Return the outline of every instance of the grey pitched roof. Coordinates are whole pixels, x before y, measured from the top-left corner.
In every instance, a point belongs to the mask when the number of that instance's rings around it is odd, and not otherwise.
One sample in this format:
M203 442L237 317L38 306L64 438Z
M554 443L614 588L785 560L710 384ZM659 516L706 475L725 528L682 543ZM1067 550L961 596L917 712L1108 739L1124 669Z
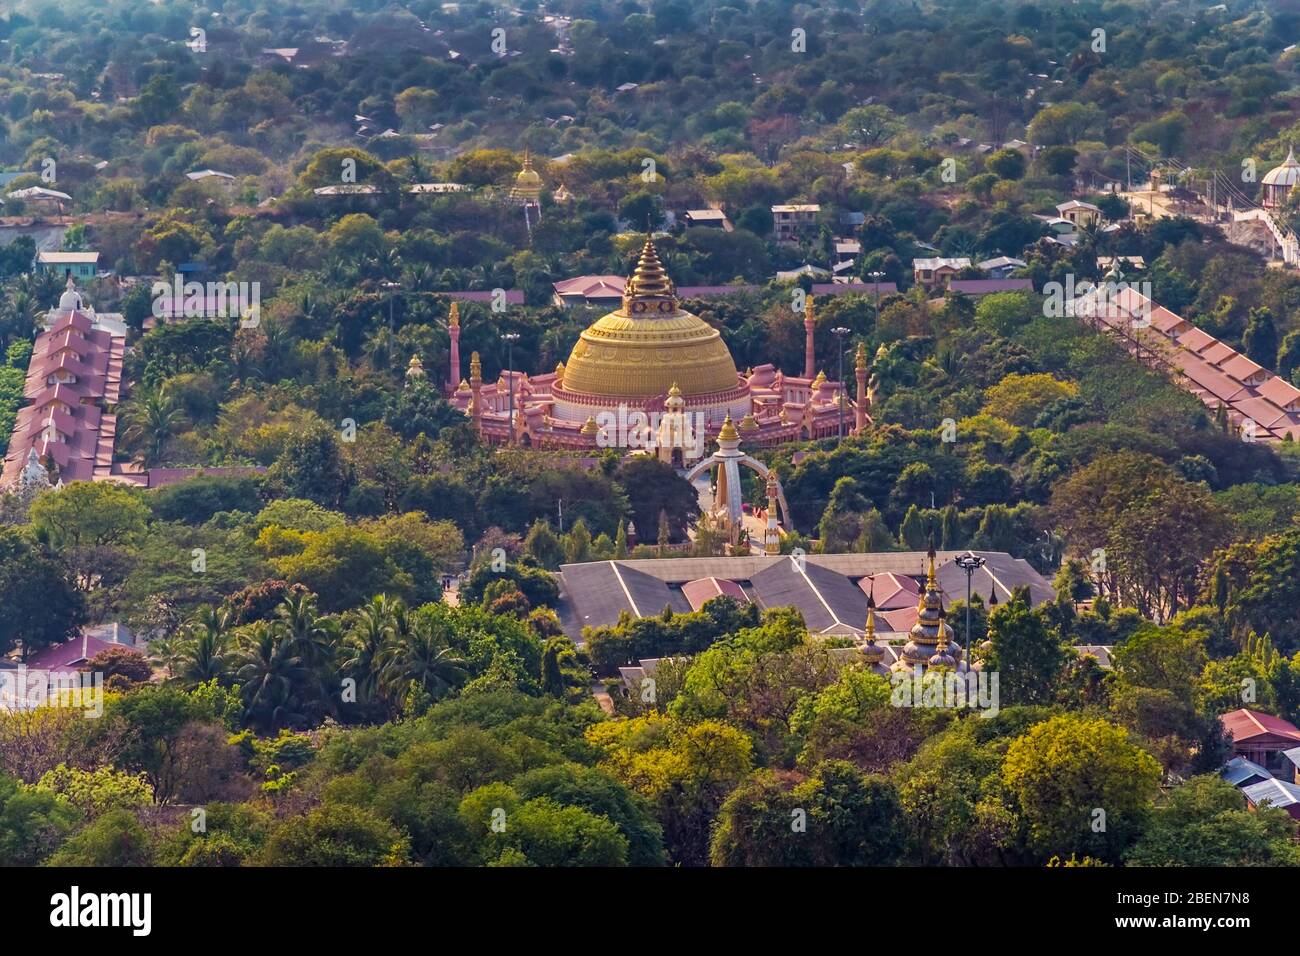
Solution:
M1244 787L1243 792L1251 803L1257 806L1266 803L1275 807L1283 808L1300 803L1300 785L1276 779L1271 777L1264 781Z
M1272 774L1262 766L1244 757L1236 757L1226 763L1220 772L1220 776L1227 782L1238 787L1272 779Z
M926 554L920 551L840 554L810 554L797 561L787 556L751 556L621 560L562 565L560 616L571 636L578 637L582 627L614 625L623 611L637 617L657 616L667 606L680 613L691 611L680 585L707 576L737 582L761 608L796 606L812 633L855 634L864 626L867 597L857 583L862 577L888 572L916 577L925 574ZM1027 586L1034 606L1055 598L1051 585L1026 562L1003 552L978 552L987 562L973 577L973 590L986 598L992 589L1001 603L1016 587ZM967 551L938 551L936 576L948 604L966 597L966 577L951 561Z

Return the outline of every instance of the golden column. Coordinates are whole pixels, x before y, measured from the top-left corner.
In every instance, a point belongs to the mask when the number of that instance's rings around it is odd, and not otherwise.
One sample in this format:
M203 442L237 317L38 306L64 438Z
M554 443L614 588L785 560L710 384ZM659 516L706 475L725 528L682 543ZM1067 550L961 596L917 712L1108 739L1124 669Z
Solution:
M458 302L452 301L450 308L448 322L448 327L450 338L450 353L448 387L449 392L454 394L461 379L459 341L461 331L460 326Z
M766 483L767 509L764 551L766 555L780 555L780 536L778 528L778 487L775 473L769 470Z
M867 391L867 382L868 372L866 352L864 343L860 342L857 347L855 359L856 397L855 424L855 434L861 434L865 428L867 415L870 405L870 398Z
M470 406L471 417L475 425L476 430L481 430L482 401L481 396L482 380L480 354L476 351L471 354L470 371L470 386L472 394Z

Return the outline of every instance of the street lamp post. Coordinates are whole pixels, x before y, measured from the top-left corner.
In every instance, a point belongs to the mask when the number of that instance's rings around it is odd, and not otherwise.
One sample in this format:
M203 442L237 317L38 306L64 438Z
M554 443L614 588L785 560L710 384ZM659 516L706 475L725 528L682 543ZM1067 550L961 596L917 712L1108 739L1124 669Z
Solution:
M867 274L872 279L875 297L875 322L878 329L879 323L880 295L880 282L885 274L883 271L872 271Z
M838 341L839 353L839 365L838 376L839 382L838 403L838 419L837 444L842 443L844 427L844 388L845 388L843 367L844 355L844 337L848 335L850 330L842 326L833 328L831 331Z
M501 334L502 339L507 343L508 355L508 376L509 398L508 433L508 442L512 444L514 440L515 418L514 387L513 376L513 363L512 358L514 342L520 338L518 333L509 332Z
M972 577L974 572L986 563L985 559L971 553L956 557L955 562L965 573L967 578L967 596L965 613L966 619L966 626L965 630L967 667L969 671L973 663L973 651L971 633L971 619Z
M401 289L400 283L386 279L381 285L389 292L388 300L389 308L389 331L391 336L394 330L394 300L397 294L397 290Z

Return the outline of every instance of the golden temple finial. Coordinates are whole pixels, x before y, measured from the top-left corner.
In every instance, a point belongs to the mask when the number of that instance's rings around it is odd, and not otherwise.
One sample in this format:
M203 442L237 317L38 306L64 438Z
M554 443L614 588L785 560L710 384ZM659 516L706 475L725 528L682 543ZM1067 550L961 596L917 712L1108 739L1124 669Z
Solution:
M866 352L865 343L859 341L855 356L855 367L857 371L866 371L868 367Z
M592 437L598 434L598 426L593 416L589 416L587 420L580 430L580 434L586 437Z
M450 307L448 319L449 328L458 328L460 323L459 307L458 302L453 301Z
M812 383L812 388L817 389L826 383L826 377L824 371L819 371L814 379Z
M928 554L927 590L933 589L937 589L936 568L936 555L933 531L929 533Z
M470 381L472 386L476 386L481 385L482 379L481 360L478 352L474 351L471 355L470 370Z
M659 258L652 236L647 232L647 237L635 267L625 284L624 297L625 306L632 300L643 298L664 298L676 301L676 289Z
M884 659L885 649L876 644L874 588L874 582L868 595L867 612L864 633L864 644L859 648L859 652L864 661L870 665L877 665Z
M748 433L757 430L759 426L752 411L743 416L739 426L739 431Z
M729 412L725 418L718 436L718 441L739 441L740 437L734 425Z
M805 324L810 325L815 324L814 301L814 296L810 293L805 296Z
M563 361L556 364L555 373L555 378L554 380L555 384L562 386L565 369Z

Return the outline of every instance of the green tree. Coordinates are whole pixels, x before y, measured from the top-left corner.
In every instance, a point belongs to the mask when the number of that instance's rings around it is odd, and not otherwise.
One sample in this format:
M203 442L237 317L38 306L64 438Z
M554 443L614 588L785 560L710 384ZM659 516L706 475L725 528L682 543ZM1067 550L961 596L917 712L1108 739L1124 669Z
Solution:
M1214 774L1195 777L1170 790L1165 798L1157 804L1148 827L1126 856L1126 864L1137 866L1182 866L1187 867L1300 865L1300 853L1295 842L1296 824L1282 809L1262 807L1253 812L1244 807L1240 791Z
M87 618L84 595L75 588L66 567L42 548L32 544L11 528L0 527L0 631L0 654L20 646L24 659L43 647L60 643L74 636Z
M1026 821L1031 847L1044 862L1052 856L1089 856L1108 862L1117 862L1140 834L1158 791L1161 767L1154 757L1130 741L1128 732L1104 720L1076 715L1060 715L1035 725L1009 744L1000 777Z
M1250 317L1244 332L1243 341L1244 350L1247 357L1262 367L1271 370L1278 361L1279 357L1278 333L1271 311L1265 307L1251 309Z
M338 804L322 806L302 816L288 818L271 833L261 859L268 866L351 867L395 866L407 864L409 855L409 840L389 823L365 808Z
M149 833L134 813L127 809L109 810L94 820L64 844L48 861L50 865L62 867L109 867L148 866L152 864L152 848Z
M64 840L80 822L81 815L72 803L50 790L29 786L10 776L0 773L0 857L8 866L34 866L44 861Z
M1027 588L1016 588L1008 601L993 610L988 619L988 634L993 646L986 664L987 669L999 675L1000 691L1009 703L1018 704L1046 703L1054 699L1056 682L1067 659L1067 652L1054 632L1048 628L1041 614L1033 608Z

